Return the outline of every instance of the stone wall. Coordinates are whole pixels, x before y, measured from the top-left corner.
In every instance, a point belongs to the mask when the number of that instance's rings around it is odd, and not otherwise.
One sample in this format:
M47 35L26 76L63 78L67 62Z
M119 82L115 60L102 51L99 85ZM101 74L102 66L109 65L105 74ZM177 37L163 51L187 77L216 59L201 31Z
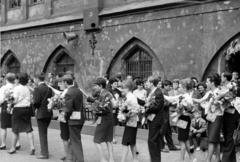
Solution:
M94 56L91 52L89 41L92 37L83 30L83 21L77 21L74 22L22 30L15 32L6 32L2 33L1 50L1 58L9 50L15 53L21 64L22 71L27 71L30 75L39 72L43 69L51 55L56 48L64 47L70 52L76 63L75 70L76 77L80 87L85 88L88 92L91 88L93 79L106 73L114 74L122 72L122 67L121 58L125 50L131 48L134 44L134 42L144 46L151 52L154 57L154 65L153 70L156 75L160 75L168 79L183 78L194 76L201 79L212 58L217 58L211 63L209 71L223 71L225 67L218 65L221 51L219 51L225 43L239 32L240 20L239 12L240 1L225 1L192 6L170 10L158 10L139 13L126 16L110 17L106 17L101 20L102 27L102 31L95 34L98 43L97 43ZM63 37L62 32L73 31L78 34L78 39L73 41L67 42ZM45 68L50 72L49 68Z

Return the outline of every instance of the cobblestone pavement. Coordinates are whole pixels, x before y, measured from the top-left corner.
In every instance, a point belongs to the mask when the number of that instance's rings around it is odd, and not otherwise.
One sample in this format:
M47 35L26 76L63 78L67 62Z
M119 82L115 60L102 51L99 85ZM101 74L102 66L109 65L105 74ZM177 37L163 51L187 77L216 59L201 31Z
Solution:
M50 159L46 160L39 160L34 157L29 155L30 151L27 136L24 132L20 135L21 139L20 138L22 148L16 153L18 154L9 155L6 150L0 150L0 162L40 162L44 161L53 162L61 162L60 158L65 155L64 154L63 146L59 134L59 130L49 129L48 137L49 141ZM93 136L86 135L82 135L82 139L83 145L84 150L85 162L98 162L98 155L95 147L93 141ZM149 162L149 154L147 145L147 141L143 140L137 140L137 147L140 153L138 157L139 162ZM179 160L180 152L178 151L167 153L162 153L162 162L178 162ZM114 147L114 152L115 162L120 162L122 152L121 139L120 137L117 137L117 143ZM36 155L39 155L40 147L38 132L36 127L34 127L34 134L36 151ZM195 155L199 162L205 162L206 152L199 151L195 153ZM11 131L9 128L8 132L7 145L7 149L10 149L11 141ZM128 158L128 162L132 162L131 153L129 152ZM190 161L186 154L186 162ZM103 145L106 153L106 145ZM240 156L238 153L238 157ZM237 161L240 162L240 160ZM106 156L107 158L107 153Z

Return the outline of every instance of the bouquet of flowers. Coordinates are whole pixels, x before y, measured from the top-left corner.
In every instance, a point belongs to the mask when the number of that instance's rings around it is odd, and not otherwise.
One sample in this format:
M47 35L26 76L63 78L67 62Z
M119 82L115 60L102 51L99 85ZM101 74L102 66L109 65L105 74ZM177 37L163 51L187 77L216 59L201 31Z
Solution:
M141 110L140 106L139 105L134 103L130 101L126 101L124 102L120 105L118 115L117 117L120 122L124 123L128 121L130 117L137 115Z
M185 94L178 97L176 112L171 115L173 118L174 116L173 121L176 122L177 122L179 117L184 114L186 115L191 114L194 112L194 107L192 98L189 94Z
M14 105L14 101L13 92L11 88L10 90L8 90L5 94L5 100L7 103L7 113L12 114L12 112Z
M48 103L49 102L47 106L48 107L48 111L57 110L58 110L62 109L66 107L65 103L65 99L59 95L57 95L55 94L54 96L48 99Z
M110 111L109 105L111 105L111 99L108 97L107 96L103 102L98 101L100 100L95 100L95 103L94 112L96 115L100 115L104 113L106 111Z

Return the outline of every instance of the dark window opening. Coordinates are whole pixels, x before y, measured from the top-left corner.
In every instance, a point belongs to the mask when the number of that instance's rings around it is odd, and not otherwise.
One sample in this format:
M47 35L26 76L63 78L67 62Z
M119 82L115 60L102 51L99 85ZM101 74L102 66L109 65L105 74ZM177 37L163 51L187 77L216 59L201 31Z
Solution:
M18 73L20 73L20 64L18 60L14 57L12 57L8 63L7 65L8 69L9 72L17 74Z
M126 63L126 74L135 77L140 77L142 79L146 78L152 75L152 58L145 50L138 48L137 48L125 59Z
M56 61L56 74L65 74L66 71L70 71L74 72L74 60L67 54L65 53L61 55Z
M10 9L17 8L21 7L21 0L9 0L9 7Z

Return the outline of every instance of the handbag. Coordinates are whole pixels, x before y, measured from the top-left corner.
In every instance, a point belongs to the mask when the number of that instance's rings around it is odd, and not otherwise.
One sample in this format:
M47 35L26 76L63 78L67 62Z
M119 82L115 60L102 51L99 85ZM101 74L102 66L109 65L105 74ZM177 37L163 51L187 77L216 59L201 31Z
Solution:
M180 120L177 121L177 127L181 128L182 129L186 129L187 127L188 122L180 119Z
M234 130L233 137L233 141L235 146L240 145L240 132L239 128L240 126L240 122L236 130Z
M73 111L71 116L70 117L71 120L80 120L81 118L81 112L79 111Z
M207 120L211 122L214 122L217 116L218 115L208 113L206 119Z

